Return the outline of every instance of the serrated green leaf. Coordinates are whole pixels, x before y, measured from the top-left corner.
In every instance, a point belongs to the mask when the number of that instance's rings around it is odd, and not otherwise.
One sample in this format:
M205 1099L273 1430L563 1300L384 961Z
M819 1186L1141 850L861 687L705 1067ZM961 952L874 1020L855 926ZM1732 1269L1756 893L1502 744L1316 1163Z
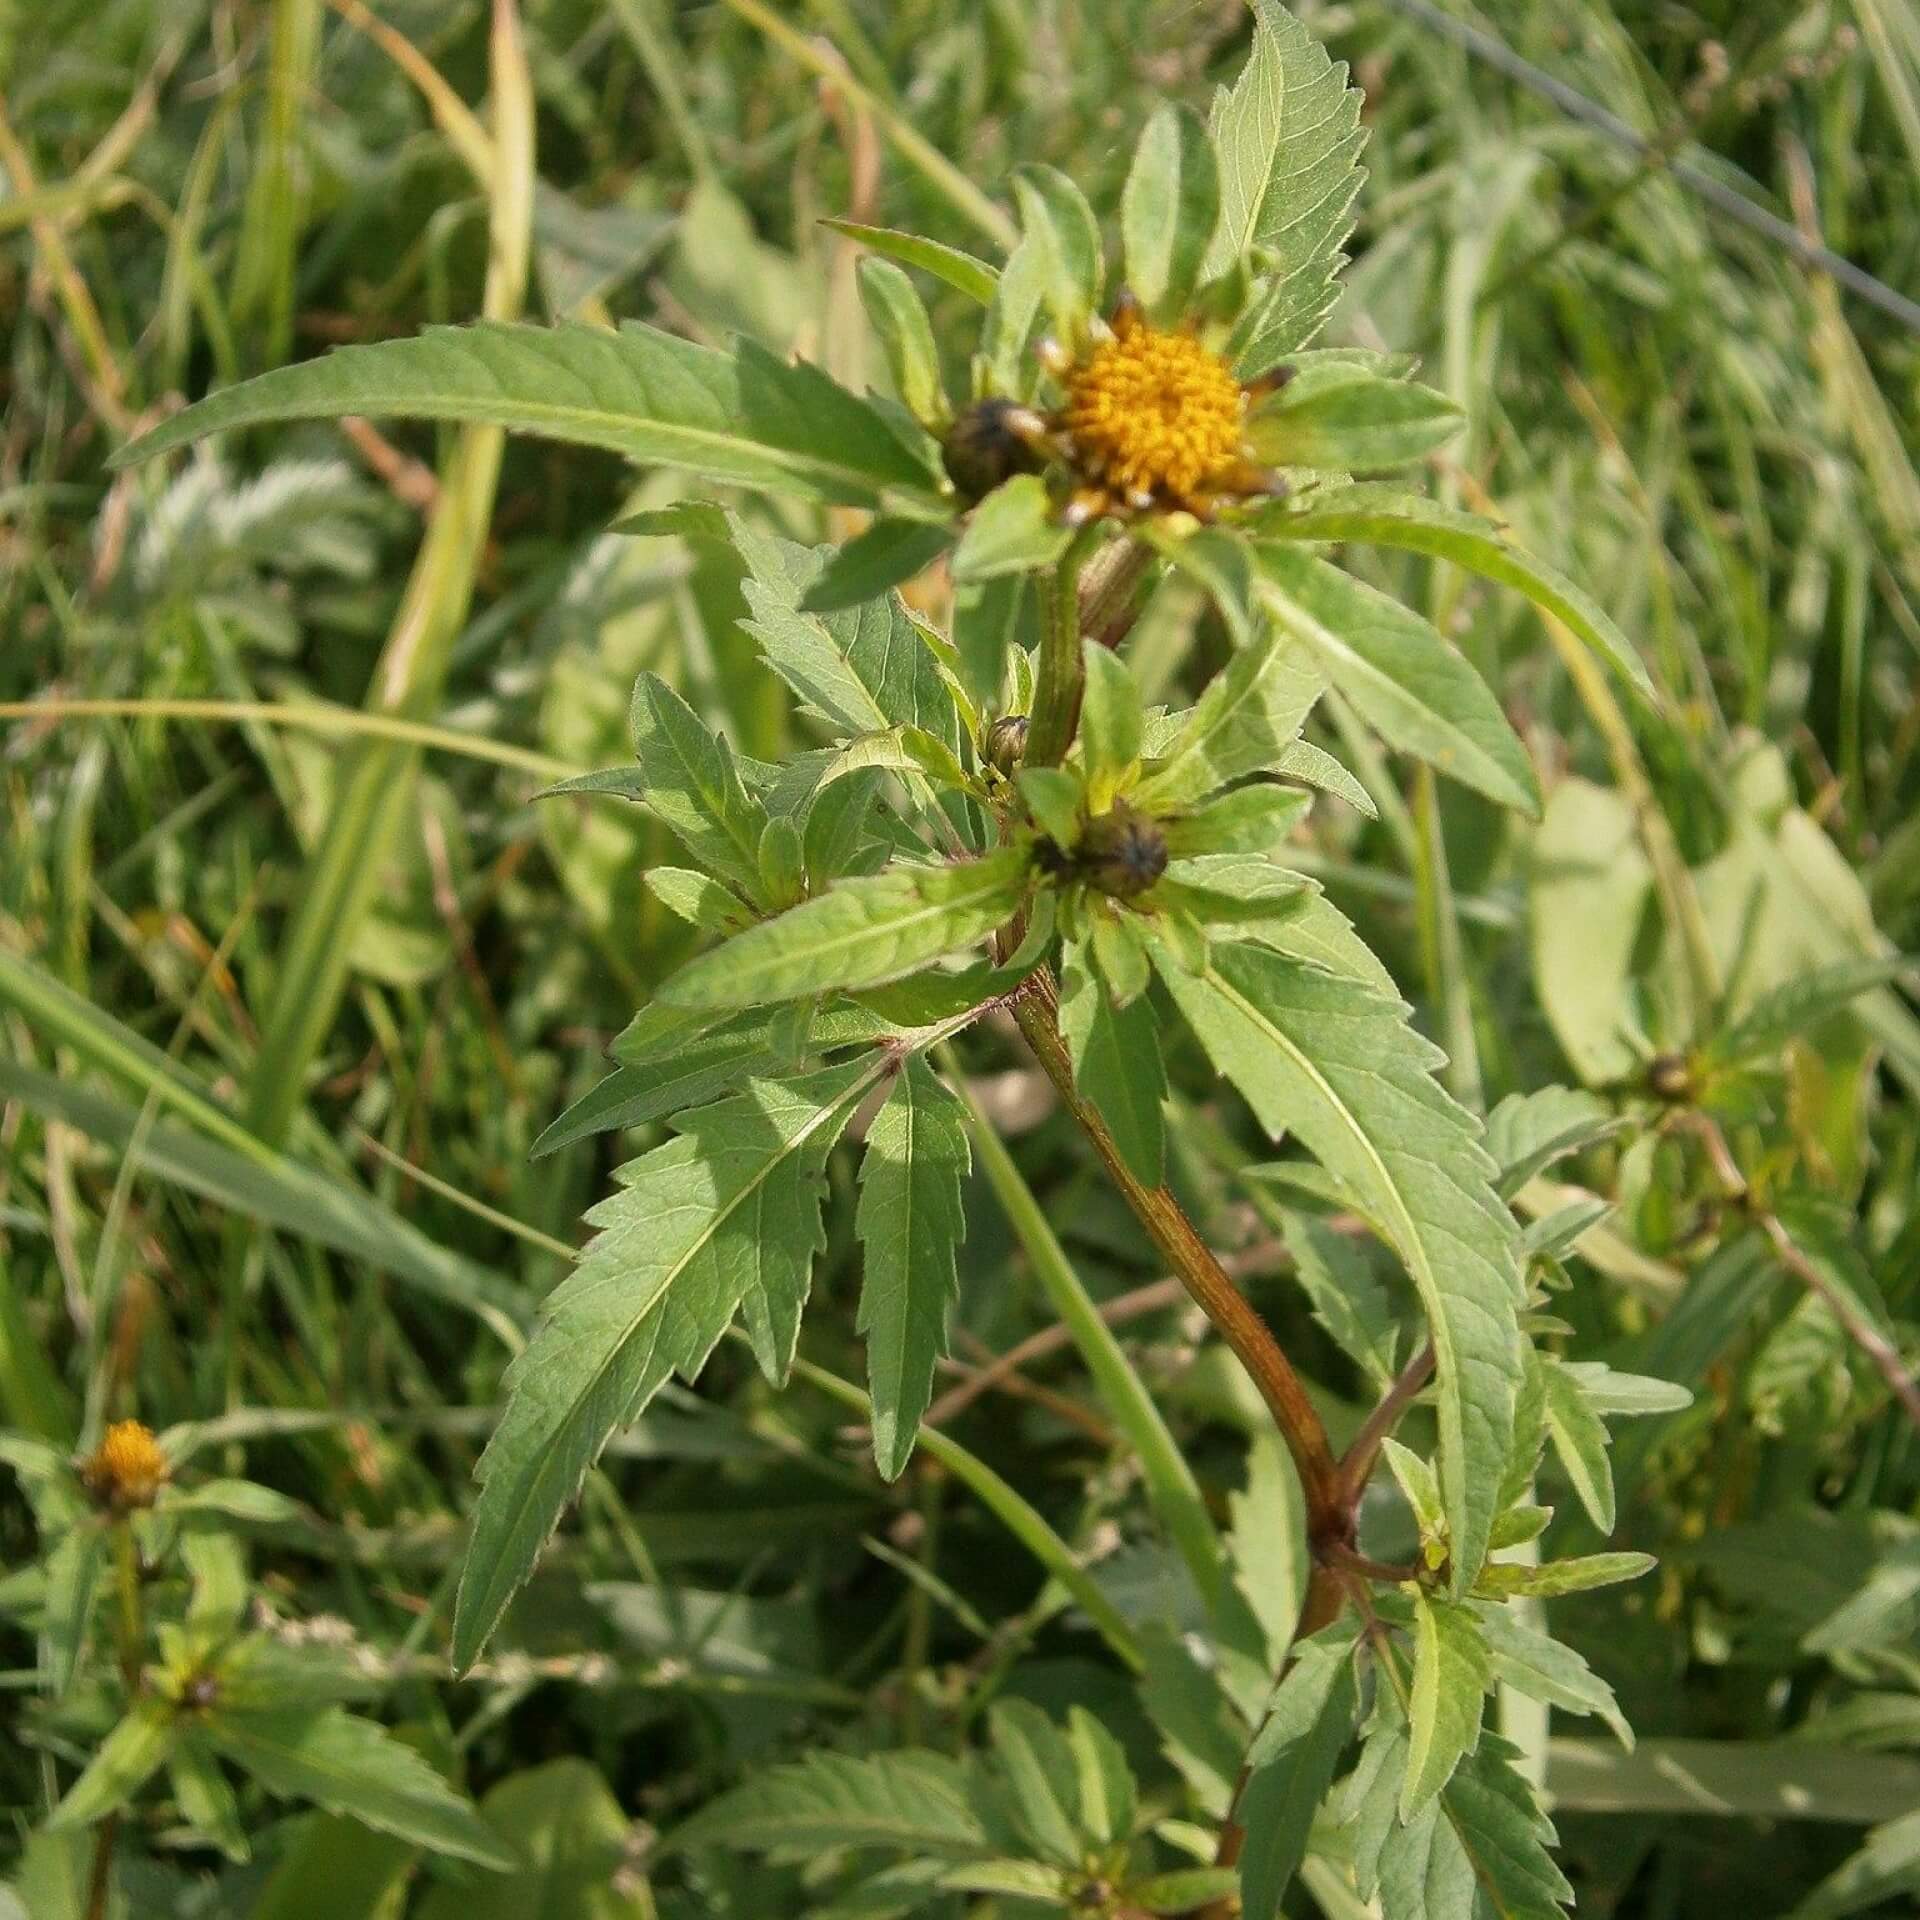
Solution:
M1435 1394L1442 1441L1440 1463L1457 1592L1465 1589L1484 1556L1498 1484L1506 1460L1521 1372L1520 1285L1514 1224L1490 1186L1491 1167L1471 1118L1446 1095L1432 1073L1440 1054L1413 1032L1399 1003L1260 947L1223 944L1204 980L1161 965L1167 988L1220 1071L1234 1081L1272 1133L1291 1132L1348 1185L1407 1265L1425 1309L1438 1360Z
M758 852L767 817L763 803L746 791L727 741L713 733L680 695L654 674L644 673L637 679L629 711L629 729L647 807L673 832L699 864L752 901L762 897ZM572 782L555 791L579 790Z
M508 1372L508 1404L478 1469L481 1483L456 1610L453 1657L463 1669L471 1664L613 1430L634 1421L673 1372L692 1379L750 1294L793 1301L803 1298L820 1233L820 1173L829 1147L884 1063L870 1056L785 1084L755 1080L738 1096L683 1117L678 1137L617 1171L621 1190L587 1214L598 1233L545 1305L540 1330Z
M1121 222L1127 286L1156 318L1174 317L1183 312L1195 287L1218 223L1220 207L1219 162L1206 126L1188 107L1164 101L1147 122L1129 170L1121 201Z
M1072 942L1063 951L1060 978L1059 1025L1071 1056L1077 1089L1106 1124L1130 1169L1147 1187L1158 1187L1164 1178L1165 1130L1162 1108L1167 1089L1155 1014L1144 997L1117 1008L1095 969L1087 942Z
M1275 545L1261 550L1261 599L1276 624L1305 644L1326 676L1388 742L1509 806L1536 817L1541 809L1538 783L1527 752L1479 675L1424 619L1388 596L1311 555Z
M1539 1565L1490 1563L1482 1568L1473 1588L1475 1598L1504 1599L1520 1596L1550 1598L1638 1579L1655 1566L1654 1557L1643 1553L1620 1551L1568 1558Z
M1414 1596L1415 1628L1415 1665L1410 1694L1408 1757L1399 1800L1401 1821L1410 1821L1447 1785L1460 1761L1479 1741L1486 1694L1492 1683L1491 1665L1477 1615L1467 1606L1454 1604L1417 1590Z
M422 1757L373 1722L335 1707L318 1712L268 1712L212 1716L200 1723L199 1738L275 1795L311 1803L444 1854L500 1869L516 1864L512 1851Z
M857 1329L866 1338L875 1460L883 1477L891 1481L904 1469L929 1399L936 1362L947 1350L946 1313L958 1290L956 1253L967 1226L960 1192L971 1163L964 1108L919 1055L909 1055L867 1133L855 1227L865 1256Z
M816 1750L797 1762L766 1769L740 1787L711 1802L664 1840L660 1854L716 1845L810 1859L833 1847L891 1848L951 1859L988 1858L988 1837L972 1807L966 1778L958 1764L943 1755L912 1749L901 1749L862 1758Z
M1695 1398L1691 1390L1675 1382L1651 1376L1617 1371L1603 1362L1560 1361L1560 1369L1577 1383L1592 1410L1598 1415L1631 1416L1669 1413L1684 1410Z
M1557 1361L1547 1360L1544 1373L1546 1425L1553 1448L1589 1518L1602 1535L1612 1532L1615 1516L1615 1501L1606 1427L1592 1407L1579 1384Z
M883 517L835 551L804 596L800 610L811 613L836 612L878 597L920 575L952 545L955 537L949 528L914 520Z
M1308 647L1268 624L1227 662L1183 720L1139 787L1135 799L1150 811L1165 812L1190 807L1235 779L1270 769L1289 748L1325 683Z
M1358 473L1404 465L1423 458L1458 434L1466 417L1456 403L1440 392L1411 381L1383 379L1360 367L1334 364L1303 372L1249 417L1245 438L1252 458L1279 466Z
M856 275L863 306L883 349L899 398L921 424L937 430L951 415L942 380L939 354L927 311L907 274L885 259L869 256L859 260Z
M1077 1818L1078 1767L1063 1735L1040 1709L1025 1701L1010 1700L997 1703L989 1710L989 1726L995 1759L1009 1787L1009 1808L1024 1838L1038 1855L1065 1867L1079 1864L1085 1850Z
M59 1832L88 1827L123 1808L166 1761L176 1740L175 1714L170 1702L150 1699L141 1701L107 1733L80 1775L45 1822L48 1832Z
M1487 1120L1487 1146L1501 1168L1497 1189L1508 1199L1546 1167L1619 1131L1627 1121L1593 1093L1551 1085L1526 1094L1510 1094L1497 1105Z
M1000 275L994 267L969 253L914 234L840 218L823 218L821 225L859 241L886 258L927 271L985 307L991 302Z
M1044 480L1037 474L1019 474L988 494L973 510L952 561L952 575L957 584L984 582L1049 567L1058 561L1072 538L1072 531L1061 520Z
M1621 1714L1612 1688L1591 1669L1581 1654L1521 1621L1511 1607L1489 1606L1480 1610L1481 1627L1495 1678L1531 1698L1572 1713L1603 1718L1627 1751L1634 1746L1632 1731Z
M613 450L640 464L678 467L713 480L867 506L885 505L939 519L949 511L937 477L870 406L814 367L785 364L749 341L732 357L630 321L620 329L486 323L428 329L414 337L339 348L321 358L283 367L209 396L140 438L115 456L119 465L147 459L208 433L283 421L353 414L480 423Z
M1080 1705L1069 1707L1066 1736L1077 1774L1080 1828L1096 1843L1102 1845L1131 1838L1137 1814L1136 1784L1124 1748L1099 1718Z
M1195 812L1166 825L1165 836L1168 858L1176 860L1214 854L1274 852L1311 807L1311 797L1294 789L1260 782L1233 790Z
M1331 755L1306 740L1294 740L1274 764L1274 771L1280 776L1332 794L1369 819L1378 819L1378 808L1371 796L1350 771Z
M1283 1238L1294 1263L1295 1276L1310 1301L1314 1317L1374 1386L1383 1392L1394 1379L1397 1332L1391 1303L1361 1245L1309 1215L1289 1212L1283 1226Z
M1298 21L1274 0L1254 0L1256 27L1252 56L1232 90L1217 96L1210 125L1221 167L1221 219L1203 270L1209 281L1229 273L1242 258L1251 257L1258 273L1253 298L1234 335L1233 346L1242 378L1257 374L1310 341L1331 310L1356 196L1364 174L1357 161L1367 135L1360 125L1361 95L1346 85L1346 66L1336 64Z
M1432 555L1517 590L1536 606L1561 622L1646 697L1652 697L1652 684L1632 645L1610 616L1579 585L1511 543L1499 525L1478 515L1386 487L1358 486L1329 493L1325 498L1266 521L1263 533L1303 541L1361 541Z
M1753 1002L1739 1019L1712 1037L1703 1050L1704 1059L1713 1066L1728 1067L1775 1056L1795 1037L1851 1004L1855 998L1910 971L1915 963L1900 955L1838 961L1772 988Z
M1390 1436L1382 1441L1382 1454L1413 1514L1423 1537L1431 1539L1439 1536L1444 1528L1445 1516L1437 1475L1426 1460Z
M688 963L661 985L660 998L689 1007L745 1007L809 994L880 986L984 940L1015 913L1028 889L1032 864L1026 848L1010 845L973 862L929 867L896 865L876 875L841 880L809 901L748 930Z

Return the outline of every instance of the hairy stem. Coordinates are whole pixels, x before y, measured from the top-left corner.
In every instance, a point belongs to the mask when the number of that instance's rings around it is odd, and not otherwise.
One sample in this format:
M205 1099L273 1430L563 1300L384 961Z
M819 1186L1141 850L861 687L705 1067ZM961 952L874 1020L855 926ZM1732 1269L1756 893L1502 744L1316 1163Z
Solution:
M1381 1446L1434 1371L1437 1355L1429 1342L1396 1378L1361 1428L1340 1463L1341 1493L1350 1506L1357 1504L1369 1480Z

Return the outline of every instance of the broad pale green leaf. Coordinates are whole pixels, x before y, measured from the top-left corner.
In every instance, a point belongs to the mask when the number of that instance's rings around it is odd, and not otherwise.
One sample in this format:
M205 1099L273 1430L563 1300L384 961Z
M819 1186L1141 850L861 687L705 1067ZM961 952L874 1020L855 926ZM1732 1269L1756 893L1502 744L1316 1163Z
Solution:
M1307 646L1325 675L1388 742L1509 806L1537 816L1540 806L1538 783L1525 749L1477 672L1424 619L1388 596L1311 555L1273 544L1261 551L1262 600L1275 624Z
M1096 1715L1077 1704L1068 1710L1067 1738L1078 1776L1080 1825L1093 1840L1102 1844L1131 1837L1137 1810L1136 1784L1124 1748Z
M815 993L880 986L982 941L1015 913L1029 886L1032 861L1026 848L1002 848L978 861L931 867L896 865L874 876L841 880L824 893L735 937L686 965L661 986L661 997L673 1004L692 1007L743 1007Z
M741 1787L711 1803L674 1832L661 1852L719 1845L811 1860L834 1847L882 1847L947 1858L986 1858L993 1850L972 1806L965 1774L956 1762L939 1753L900 1749L862 1758L817 1749L798 1762L761 1770Z
M1595 1414L1621 1416L1655 1415L1683 1410L1695 1399L1691 1390L1681 1384L1652 1376L1617 1371L1603 1362L1561 1361L1558 1367L1577 1384Z
M214 1715L200 1724L197 1736L277 1796L308 1802L447 1855L498 1868L513 1866L514 1853L420 1755L373 1722L336 1707L317 1712L293 1711Z
M1354 1626L1346 1622L1298 1643L1267 1718L1247 1756L1248 1773L1237 1816L1246 1833L1240 1864L1243 1912L1247 1920L1278 1920L1285 1894L1306 1854L1311 1827L1352 1733L1358 1706L1358 1689L1353 1660Z
M670 866L661 866L648 869L640 878L649 893L676 916L704 931L721 934L739 931L752 917L738 897L711 877L697 870Z
M951 529L923 521L884 517L834 551L806 593L800 610L810 613L834 612L880 596L921 574L955 542Z
M124 1807L166 1760L177 1738L172 1704L150 1698L136 1705L102 1740L79 1777L68 1790L46 1822L49 1832L88 1827Z
M1251 416L1245 436L1252 457L1274 465L1343 472L1376 470L1409 464L1448 442L1464 424L1464 412L1445 395L1412 381L1383 379L1360 367L1336 365L1301 374Z
M1291 788L1265 783L1238 788L1216 799L1197 812L1169 824L1164 831L1169 859L1179 860L1197 856L1242 853L1266 854L1277 851L1293 827L1305 816L1311 804L1310 796Z
M1220 211L1219 163L1206 127L1188 107L1164 101L1146 123L1122 193L1121 222L1127 286L1157 319L1175 317L1184 311L1212 242Z
M820 223L862 243L888 259L925 270L984 306L990 304L1000 275L991 265L964 251L906 232L830 217Z
M1415 1662L1409 1702L1409 1742L1406 1769L1400 1792L1401 1821L1410 1821L1443 1789L1463 1756L1471 1752L1479 1741L1486 1694L1492 1683L1490 1659L1474 1610L1421 1592L1415 1594Z
M1128 1884L1123 1897L1131 1910L1152 1914L1179 1915L1193 1913L1233 1895L1241 1878L1232 1868L1200 1868L1178 1869Z
M1243 378L1263 371L1310 341L1332 309L1344 242L1351 231L1353 203L1365 174L1357 162L1367 135L1360 125L1361 95L1346 85L1346 66L1336 64L1298 21L1274 0L1254 0L1256 28L1251 59L1231 91L1217 95L1210 126L1220 165L1221 217L1203 272L1216 280L1250 256L1257 271L1253 297L1232 342Z
M1296 1278L1311 1303L1314 1317L1377 1389L1383 1392L1394 1378L1397 1333L1391 1303L1363 1248L1347 1235L1339 1233L1311 1215L1288 1213L1282 1233L1294 1263Z
M866 1337L875 1460L884 1479L895 1479L906 1465L931 1392L935 1363L947 1350L946 1316L958 1289L956 1254L966 1229L961 1187L971 1165L964 1108L919 1054L909 1054L867 1132L856 1221L865 1267L856 1329Z
M1217 1068L1234 1082L1272 1133L1290 1132L1347 1185L1405 1262L1425 1308L1438 1362L1435 1392L1442 1442L1440 1460L1456 1591L1464 1591L1483 1559L1511 1435L1522 1365L1518 1318L1522 1297L1514 1223L1490 1185L1492 1167L1472 1118L1449 1098L1433 1075L1441 1055L1409 1027L1403 1004L1253 944L1219 945L1210 972L1199 980L1162 961L1161 977Z
M1424 1538L1432 1538L1440 1532L1445 1516L1438 1478L1430 1464L1421 1456L1389 1436L1382 1442L1382 1455L1410 1508Z
M1578 1382L1554 1360L1546 1360L1544 1374L1546 1427L1554 1449L1589 1518L1602 1535L1612 1532L1615 1516L1615 1496L1608 1453L1609 1435Z
M670 829L702 867L732 885L745 899L759 900L763 894L758 854L767 819L765 806L745 789L728 742L711 731L681 696L656 675L644 672L637 680L629 710L629 729L646 806Z
M1361 541L1432 555L1518 590L1540 609L1560 621L1645 696L1652 698L1652 684L1633 646L1611 617L1576 583L1511 543L1497 522L1387 487L1358 486L1332 492L1312 503L1267 520L1263 532L1294 541Z
M1073 535L1061 520L1043 479L1035 474L1019 474L988 494L972 512L951 564L955 583L983 582L1051 566L1062 556Z
M1162 1108L1167 1088L1156 1021L1150 1002L1140 997L1116 1009L1095 968L1087 943L1073 942L1064 950L1060 979L1059 1025L1069 1049L1078 1090L1106 1124L1130 1169L1149 1187L1159 1186L1164 1178L1165 1132Z
M1041 236L1028 230L1014 248L1001 271L990 302L975 366L975 390L1019 398L1032 390L1036 370L1027 349L1052 276L1051 248Z
M1325 685L1309 647L1268 624L1211 680L1196 706L1186 715L1138 791L1139 804L1157 812L1193 806L1219 788L1246 775L1271 768L1287 750Z
M621 1870L628 1860L632 1826L599 1770L581 1759L565 1758L506 1776L486 1793L480 1809L489 1826L514 1848L520 1859L512 1871L458 1884L444 1881L430 1888L420 1909L420 1920L638 1920L644 1910L639 1893L621 1888Z
M674 1371L691 1380L750 1295L803 1299L820 1230L820 1176L828 1149L883 1062L865 1057L786 1084L753 1080L742 1094L681 1118L681 1136L618 1170L619 1191L586 1216L597 1231L573 1272L546 1301L539 1331L508 1373L508 1404L478 1469L482 1490L475 1512L456 1611L453 1656L463 1669L474 1659L614 1429L632 1423Z
M216 1758L195 1740L190 1738L175 1747L169 1762L169 1780L184 1820L232 1860L243 1861L250 1857L250 1847L242 1821L237 1798Z
M679 467L712 480L942 517L948 511L938 478L872 407L811 366L785 364L749 341L732 357L630 321L617 332L582 326L545 327L487 322L429 329L411 338L340 348L317 359L283 367L214 394L162 424L115 456L119 465L151 457L208 433L289 420L354 414L480 423L613 450L640 464Z

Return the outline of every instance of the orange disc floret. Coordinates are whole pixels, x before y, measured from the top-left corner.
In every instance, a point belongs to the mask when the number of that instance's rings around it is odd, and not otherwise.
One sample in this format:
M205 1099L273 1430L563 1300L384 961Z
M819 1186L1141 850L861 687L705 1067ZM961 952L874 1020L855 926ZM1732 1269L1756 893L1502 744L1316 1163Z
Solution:
M1124 309L1110 334L1064 375L1065 399L1057 421L1071 441L1077 462L1087 474L1121 497L1152 495L1158 501L1185 502L1203 498L1214 484L1240 466L1245 394L1227 361L1189 333L1158 330Z
M121 1510L150 1507L170 1475L170 1466L152 1431L136 1419L110 1424L95 1451L81 1465L81 1475L90 1492L103 1503Z

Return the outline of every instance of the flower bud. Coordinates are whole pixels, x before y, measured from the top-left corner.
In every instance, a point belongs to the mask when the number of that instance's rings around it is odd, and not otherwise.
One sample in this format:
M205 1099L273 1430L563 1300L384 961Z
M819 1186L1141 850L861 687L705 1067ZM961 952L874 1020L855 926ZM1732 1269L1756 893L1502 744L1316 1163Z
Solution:
M1156 822L1121 801L1108 812L1088 822L1076 850L1078 864L1088 883L1103 893L1122 899L1130 899L1149 889L1164 873L1168 858L1165 836Z
M89 1492L102 1504L121 1512L151 1507L170 1474L170 1466L152 1431L135 1419L112 1423L104 1433L96 1450L81 1463L80 1475Z
M970 507L1016 474L1040 472L1045 463L1042 451L1032 441L1036 429L1044 433L1044 423L1028 409L1004 398L989 398L975 404L957 418L942 442L943 466L963 501Z
M1004 776L1011 777L1023 759L1030 724L1027 715L1009 714L995 719L987 730L984 746L984 756L988 764Z

